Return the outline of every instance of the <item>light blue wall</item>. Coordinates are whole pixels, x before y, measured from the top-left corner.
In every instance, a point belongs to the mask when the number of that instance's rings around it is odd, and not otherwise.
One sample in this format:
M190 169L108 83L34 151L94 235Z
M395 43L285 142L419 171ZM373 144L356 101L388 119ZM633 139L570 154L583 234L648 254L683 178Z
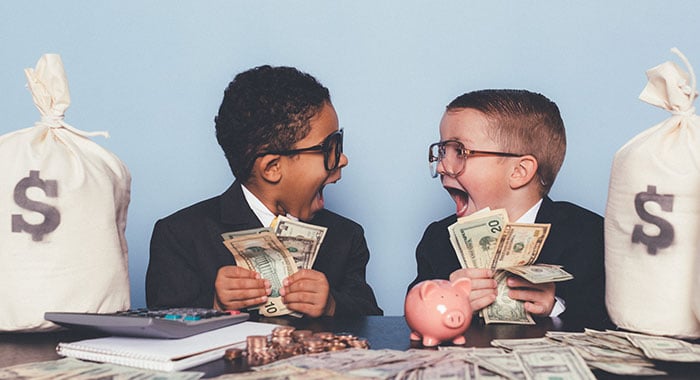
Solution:
M699 26L700 2L694 1L435 1L304 1L0 1L0 134L31 126L39 116L25 87L24 68L33 67L42 53L61 53L67 72L73 101L65 120L80 130L109 130L111 139L94 139L118 155L132 171L133 183L127 230L133 306L144 306L144 280L151 231L155 220L194 202L221 193L233 180L213 134L213 121L225 87L234 74L259 64L292 65L312 74L329 88L346 135L346 150L350 163L340 183L326 188L327 207L363 224L372 255L368 268L369 279L387 315L402 315L406 285L415 277L414 250L427 224L453 212L453 203L441 186L428 175L426 146L438 139L437 126L445 105L462 92L484 88L524 88L540 92L557 101L568 129L569 146L566 160L551 196L572 201L604 214L611 161L615 151L631 137L666 118L666 113L636 99L646 83L644 71L669 59L681 62L668 50L676 45L700 69Z

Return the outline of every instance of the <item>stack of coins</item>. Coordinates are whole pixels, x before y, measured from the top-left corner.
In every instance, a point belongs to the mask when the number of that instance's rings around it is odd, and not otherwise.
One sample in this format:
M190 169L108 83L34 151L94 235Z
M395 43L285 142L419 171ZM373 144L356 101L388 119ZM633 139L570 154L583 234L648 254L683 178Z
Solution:
M298 330L290 326L281 326L274 329L270 337L264 336L248 336L246 350L248 365L257 366L267 364L277 360L303 354L317 353L327 351L338 351L348 347L364 349L369 349L369 342L363 338L358 338L348 333L334 334L330 332L320 332L314 333L309 330ZM227 350L225 357L229 360L235 360L243 355L243 350Z
M317 353L326 351L327 343L326 341L320 338L314 337L306 337L301 342L305 348L305 353Z
M310 330L296 330L291 333L291 335L296 342L300 342L300 344L304 340L313 336L313 332Z
M272 330L271 345L279 354L280 359L298 355L305 353L304 346L300 343L295 341L292 334L295 332L295 328L290 326L280 326Z
M278 352L269 345L267 336L257 335L247 337L247 357L249 365L252 366L267 364L276 360L279 358Z

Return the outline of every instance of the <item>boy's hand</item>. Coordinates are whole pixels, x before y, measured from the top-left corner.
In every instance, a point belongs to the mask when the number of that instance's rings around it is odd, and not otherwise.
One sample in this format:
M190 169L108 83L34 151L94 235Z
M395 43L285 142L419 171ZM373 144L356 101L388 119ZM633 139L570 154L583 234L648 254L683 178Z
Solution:
M546 317L550 315L555 303L555 285L553 282L537 284L534 284L522 278L515 276L510 276L507 280L507 284L510 289L508 295L511 299L524 301L524 309L533 315Z
M493 273L490 269L474 268L465 268L454 271L450 275L450 282L462 277L470 278L471 282L470 303L473 312L480 310L494 302L497 294L497 284L493 277Z
M259 273L237 266L223 266L218 270L215 282L215 293L214 308L225 310L237 310L252 306L261 304L267 301L267 297L271 292L271 285L269 281L261 277Z
M302 269L283 280L283 287L279 290L283 300L288 309L300 312L311 317L318 317L324 315L333 315L335 310L335 303L332 297L329 296L329 285L326 276L322 273L318 271L310 269Z

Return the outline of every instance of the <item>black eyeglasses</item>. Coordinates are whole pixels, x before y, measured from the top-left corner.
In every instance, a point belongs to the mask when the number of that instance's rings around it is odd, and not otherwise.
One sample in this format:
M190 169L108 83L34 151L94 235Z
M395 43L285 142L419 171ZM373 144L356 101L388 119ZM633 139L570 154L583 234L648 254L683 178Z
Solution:
M312 153L323 153L324 157L324 165L326 170L329 171L335 170L339 165L341 156L343 152L343 128L337 131L332 133L325 138L322 143L314 146L303 148L287 150L269 151L264 151L256 154L256 158L270 154L289 156L307 152Z
M431 175L434 179L440 174L445 174L454 177L459 175L464 171L466 162L468 157L480 155L486 155L508 157L519 157L524 156L519 154L500 152L473 150L465 148L461 142L456 140L447 140L431 144L429 148L429 156L428 156L430 167ZM438 172L438 165L441 161L445 172L441 173Z

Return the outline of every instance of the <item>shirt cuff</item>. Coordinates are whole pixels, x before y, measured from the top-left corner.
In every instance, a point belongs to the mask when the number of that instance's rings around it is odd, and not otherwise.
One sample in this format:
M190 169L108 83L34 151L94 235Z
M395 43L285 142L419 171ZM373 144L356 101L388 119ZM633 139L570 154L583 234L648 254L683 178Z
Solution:
M552 317L557 317L561 314L566 310L565 301L559 297L555 296L555 303L549 316Z

